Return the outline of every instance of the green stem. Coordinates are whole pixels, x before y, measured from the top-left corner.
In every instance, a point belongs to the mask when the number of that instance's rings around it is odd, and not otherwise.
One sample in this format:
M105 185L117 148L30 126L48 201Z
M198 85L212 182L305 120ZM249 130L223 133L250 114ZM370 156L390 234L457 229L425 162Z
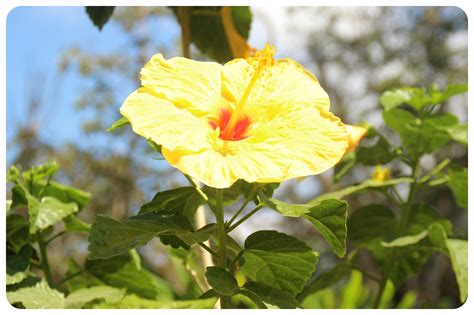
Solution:
M242 212L249 203L254 197L255 195L255 191L252 191L252 193L250 193L248 197L238 210L231 218L226 224L226 226L227 228L231 226L232 224Z
M261 209L263 208L263 205L259 205L243 217L237 222L233 225L231 226L227 229L227 233L229 233L232 231L245 221L250 217L256 213Z
M198 245L199 245L205 250L211 254L214 258L218 258L219 257L218 253L217 253L210 248L210 247L203 243L198 243Z
M216 189L216 207L215 211L218 234L219 250L219 255L218 266L226 270L226 260L227 252L226 254L227 246L227 234L225 228L224 216L223 195L223 190L219 189ZM220 296L221 309L225 309L228 308L229 303L228 297Z
M45 276L50 287L55 287L55 285L52 276L47 254L47 245L44 241L43 239L40 231L37 231L36 234L38 241L39 248L41 257L41 265L42 269L45 274Z

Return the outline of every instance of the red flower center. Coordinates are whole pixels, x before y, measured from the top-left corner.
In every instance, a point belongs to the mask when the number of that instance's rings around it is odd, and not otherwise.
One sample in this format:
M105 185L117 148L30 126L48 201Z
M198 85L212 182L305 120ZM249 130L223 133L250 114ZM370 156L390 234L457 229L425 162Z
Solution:
M251 122L249 117L245 115L240 116L237 121L233 130L227 130L228 125L232 114L231 110L224 108L220 110L217 120L216 118L209 118L209 125L215 130L218 126L220 129L220 133L219 137L223 140L235 141L244 139L248 137L246 133Z

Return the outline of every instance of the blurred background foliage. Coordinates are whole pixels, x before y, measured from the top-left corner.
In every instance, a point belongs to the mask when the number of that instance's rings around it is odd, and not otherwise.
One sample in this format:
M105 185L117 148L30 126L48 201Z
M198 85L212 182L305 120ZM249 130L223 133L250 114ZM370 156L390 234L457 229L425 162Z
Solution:
M119 117L118 108L126 95L140 85L138 71L158 51L167 57L182 55L180 26L172 9L161 7L117 7L104 29L113 28L120 48L112 51L96 49L87 41L77 41L72 47L63 47L57 60L57 69L44 69L39 73L25 75L23 79L29 88L25 91L24 103L18 104L7 103L7 107L15 106L22 109L23 117L7 116L7 164L20 164L25 168L54 159L60 166L57 180L92 193L93 199L78 217L90 223L97 212L124 219L137 211L139 206L151 198L156 191L173 188L185 184L185 179L157 155L142 138L137 137L125 127L111 134L104 131ZM384 133L379 97L384 90L401 86L428 86L467 82L467 18L463 11L454 7L293 7L269 8L251 7L251 30L248 43L257 49L267 42L275 45L279 51L276 57L289 57L298 61L313 72L330 96L333 112L345 122L355 124L365 120ZM459 305L456 282L446 257L435 254L423 268L419 276L411 278L404 287L396 291L388 285L381 304L385 307L455 307ZM236 239L241 240L256 229L275 229L296 236L322 253L317 270L318 275L327 271L336 259L320 236L307 224L266 211L252 218L249 223L233 232ZM308 307L368 307L372 305L374 284L355 271L334 286L317 292L303 303ZM283 183L275 194L281 199L294 203L305 202L324 192L328 192L369 177L373 169L357 166L351 174L334 184L332 171L319 175ZM175 292L188 295L190 281L177 253L170 255L168 249L158 241L140 249L143 265L171 283ZM72 75L82 83L73 96L74 102L55 105L70 108L81 117L79 137L73 140L51 140L43 135L46 129L60 139L67 128L72 128L65 116L62 128L50 130L47 120L58 114L45 90L61 89L61 80ZM54 240L48 251L54 278L63 278L68 266L64 263L68 256L83 265L87 251L87 241L84 235L67 234ZM448 188L433 188L423 196L453 222L459 237L467 237L467 212L459 210ZM467 148L457 144L453 144L422 161L424 170L432 168L445 158L449 158L467 167ZM442 105L444 110L456 114L462 122L467 122L467 94L454 97ZM380 196L367 194L349 197L350 210L369 203L384 201ZM199 39L189 52L194 60L209 60L200 49ZM407 170L403 164L391 163L391 174L403 174ZM230 48L210 54L223 63ZM162 30L155 27L161 21L166 21L168 27ZM21 14L23 8L16 8L14 14ZM55 80L43 79L54 74ZM99 32L88 25L89 32ZM182 278L175 278L177 272Z

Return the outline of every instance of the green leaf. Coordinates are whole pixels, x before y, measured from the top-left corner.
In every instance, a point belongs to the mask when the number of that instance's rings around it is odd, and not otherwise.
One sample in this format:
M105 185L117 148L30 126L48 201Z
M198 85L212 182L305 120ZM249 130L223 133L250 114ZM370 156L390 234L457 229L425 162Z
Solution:
M91 225L83 221L76 216L74 215L70 215L63 220L64 222L64 228L66 232L68 232L89 233Z
M345 256L347 227L346 226L347 212L347 202L336 199L329 199L321 201L319 204L291 204L272 198L268 198L262 196L266 205L282 214L282 215L292 217L298 217L302 216L309 220L328 242L332 249L339 257Z
M423 231L417 234L413 235L408 235L399 237L389 242L381 241L381 245L385 247L402 247L415 244L420 242L422 240L428 236L428 230L423 230Z
M209 284L219 295L228 296L232 296L238 293L239 289L237 282L233 275L224 269L219 267L212 266L206 268L206 272L205 275Z
M121 116L123 117L120 118L111 125L106 131L108 132L112 132L118 129L128 125L130 124L129 120L125 117Z
M167 299L172 298L173 294L170 284L142 266L138 257L138 262L134 259L131 253L126 254L103 260L87 260L85 266L84 272L94 278L93 281L88 281L87 286L96 283L96 279L106 285L119 288L125 288L128 293L136 294L144 298L153 299Z
M379 240L386 236L390 237L395 234L395 229L397 224L395 214L390 209L383 205L374 204L362 207L355 210L349 218L347 223L348 229L348 238L355 243L359 245L368 244L375 240Z
M42 198L39 204L39 211L34 224L37 229L43 230L61 221L66 217L78 211L77 203L64 203L53 197L46 196Z
M100 286L105 284L94 276L81 268L77 262L73 258L68 258L66 262L68 267L64 277L65 277L64 284L69 292L73 292L83 288L94 286Z
M373 166L388 163L398 156L394 151L392 147L384 137L379 136L378 141L373 145L368 147L364 146L358 146L356 153L356 161L365 165L369 165Z
M14 185L11 191L11 202L10 209L12 210L14 209L27 207L28 202L24 189L19 185Z
M155 195L151 201L143 205L140 209L140 214L148 212L156 212L172 214L177 213L183 213L187 202L190 197L196 193L196 189L193 187L181 187L175 189L159 192Z
M213 6L205 7L197 6L190 8L190 22L191 40L201 52L210 58L222 63L232 60L234 57L222 22L220 13L221 7ZM252 16L250 8L245 6L235 6L231 8L232 22L237 31L244 39L248 38Z
M450 136L452 140L465 145L467 146L468 142L468 128L467 124L458 124L453 126L441 127L442 131L443 130Z
M11 248L18 253L25 245L29 243L29 229L28 224L24 217L16 214L11 214L6 217L6 230L7 242L10 248Z
M6 264L6 284L10 285L18 283L25 279L28 275L30 258L34 249L27 243L17 254L7 251Z
M44 187L42 196L50 196L55 198L64 203L69 203L73 202L77 204L80 210L84 208L90 201L93 196L88 192L83 191L79 189L66 185L54 181L50 181L47 185L46 180L39 183Z
M86 11L94 25L98 27L99 30L103 29L102 28L108 21L112 15L114 11L115 7L113 6L86 6Z
M302 242L295 238L285 234L274 231L259 231L252 234L246 239L242 256L244 261L241 266L241 269L251 280L262 283L275 288L290 292L294 295L300 292L310 277L314 270L318 261L318 254Z
M265 205L285 216L290 217L300 217L304 214L310 212L311 206L312 205L302 204L290 204L279 200L274 198L269 198L267 199L263 196L265 198L264 201Z
M150 139L152 138L148 138L147 141L148 145L154 150L159 153L162 154L162 146L156 143L152 140Z
M426 106L439 104L447 100L454 95L465 93L467 90L467 84L457 84L453 85L448 85L446 90L442 91L435 87L430 89L411 87L406 87L384 92L379 100L386 111L387 111L397 107L403 104L407 104L417 110L421 110Z
M336 255L340 257L344 257L346 250L347 227L346 223L347 219L347 202L336 199L328 199L323 201L319 204L310 208L310 211L303 216L310 221L326 240Z
M468 242L464 240L452 239L447 239L446 243L451 261L452 266L456 276L457 281L459 288L461 304L466 301L468 292Z
M302 292L297 297L300 302L308 295L335 285L341 280L349 276L351 271L351 270L347 265L343 264L339 264L330 270L318 276L313 282L306 286Z
M298 303L292 294L289 292L275 288L276 287L269 286L263 283L252 282L245 283L240 292L240 293L245 295L255 301L256 305L261 305L263 301L265 304L274 305L282 309L293 309L297 307ZM255 298L256 295L258 299Z
M93 287L85 288L75 291L65 298L65 309L78 309L82 308L85 304L93 301L99 299L105 300L105 303L116 303L123 299L125 294L125 290L107 286L97 286Z
M54 289L51 289L47 284L45 280L44 280L31 287L21 288L17 290L7 292L7 298L10 304L14 304L21 303L25 308L30 309L60 309L64 308L65 299L64 298L64 294Z
M395 90L387 91L382 94L380 98L380 102L386 111L399 106L400 105L406 103L411 99L411 95L409 91L402 89L399 89Z
M23 180L29 184L31 184L40 180L41 179L51 177L58 171L59 167L59 166L54 160L53 162L47 163L40 165L31 167L30 169L26 171L22 174Z
M458 124L458 119L453 115L445 113L434 115L426 118L422 120L418 118L413 114L406 110L396 108L383 112L383 117L387 125L399 134L404 146L411 155L415 157L419 157L423 154L433 152L448 143L453 138L446 130L453 128L457 128Z
M188 300L165 301L145 299L133 294L131 295L126 295L120 302L116 303L107 303L103 302L92 305L93 308L108 309L176 309L212 309L216 302L216 298L214 297L204 299Z
M455 167L450 167L448 172L449 178L447 185L451 190L454 196L456 203L459 207L467 209L468 205L468 173L467 168Z
M353 194L360 193L368 191L384 189L386 187L397 185L401 183L409 183L413 181L413 179L408 177L398 177L400 178L391 179L383 181L380 181L369 179L355 185L346 187L340 190L323 194L308 202L308 204L316 204L328 199L339 199Z
M126 253L128 250L138 246L146 245L151 239L162 234L174 234L177 232L181 232L185 233L189 228L189 223L185 217L181 215L165 215L155 212L150 212L134 216L124 221L120 221L100 215L97 215L91 229L89 239L89 248L90 254L89 259L103 259Z

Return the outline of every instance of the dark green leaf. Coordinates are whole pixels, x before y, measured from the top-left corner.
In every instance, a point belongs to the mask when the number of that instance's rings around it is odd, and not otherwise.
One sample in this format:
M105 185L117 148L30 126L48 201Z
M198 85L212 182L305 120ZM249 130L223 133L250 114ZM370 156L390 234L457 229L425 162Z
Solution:
M224 28L222 24L220 12L221 7L214 6L210 7L203 7L197 6L191 8L190 26L191 34L191 39L198 49L209 57L221 63L227 62L235 57L232 54ZM252 16L251 12L249 7L241 6L235 6L231 8L233 24L242 37L248 38Z
M6 267L6 284L9 285L18 283L25 279L28 275L29 265L31 254L32 256L33 249L31 245L27 244L17 253L19 254L8 252L7 250Z
M18 253L25 245L29 243L29 229L27 221L20 215L13 214L7 216L6 221L6 230L7 242L10 248L14 251Z
M130 124L129 120L125 117L121 117L110 126L106 131L111 132L116 130L117 129L121 128Z
M330 270L318 276L315 281L310 284L304 288L300 295L298 295L298 300L302 301L307 295L311 294L337 284L341 280L349 276L351 269L347 265L343 264L339 264Z
M242 294L244 294L250 298L252 298L253 294L245 294L245 290L251 292L257 296L262 301L267 304L273 305L278 307L282 309L292 309L297 308L298 304L293 294L289 292L275 288L276 287L269 286L263 283L253 282L247 282L242 288ZM257 302L256 302L257 305L262 304Z
M100 31L105 24L106 24L112 15L114 11L115 7L113 6L86 6L86 11L94 25L98 27Z
M294 295L300 292L313 272L318 261L318 254L302 242L288 235L274 231L258 231L249 236L245 242L245 248L242 257L244 260L241 269L251 280L262 283L275 288L290 292Z
M220 295L228 296L232 296L238 293L239 289L237 282L233 275L224 269L219 267L212 266L206 268L206 272L205 275L210 286Z
M151 201L143 205L140 209L140 214L153 211L154 212L159 212L165 214L183 213L185 207L188 200L192 195L196 193L196 189L193 187L181 187L175 189L159 192L155 195Z
M345 254L346 248L347 228L346 224L347 218L347 202L336 199L328 199L323 201L319 204L310 208L310 211L304 215L316 228L326 240L336 255L342 258Z
M90 254L89 259L103 259L126 253L128 250L138 246L143 246L153 238L161 234L174 234L179 231L184 233L190 229L189 223L185 217L177 214L171 216L162 214L155 212L150 212L134 216L124 221L120 221L100 215L97 215L95 220L91 228L89 239L89 248Z
M377 205L364 206L354 211L348 220L348 238L355 243L360 245L369 243L375 239L379 240L385 237L391 238L395 234L396 224L396 218L394 213L390 209L383 205Z
M365 165L371 165L371 166L388 163L394 159L397 155L393 150L393 149L386 139L382 137L379 137L378 141L373 145L369 147L359 146L356 152L356 161Z
M128 293L136 294L144 298L153 299L167 299L173 296L171 285L148 270L141 266L140 261L136 262L129 253L104 260L87 260L85 266L85 274L91 276L95 279L89 279L88 283L93 283L98 280L104 284L115 287L127 289Z

